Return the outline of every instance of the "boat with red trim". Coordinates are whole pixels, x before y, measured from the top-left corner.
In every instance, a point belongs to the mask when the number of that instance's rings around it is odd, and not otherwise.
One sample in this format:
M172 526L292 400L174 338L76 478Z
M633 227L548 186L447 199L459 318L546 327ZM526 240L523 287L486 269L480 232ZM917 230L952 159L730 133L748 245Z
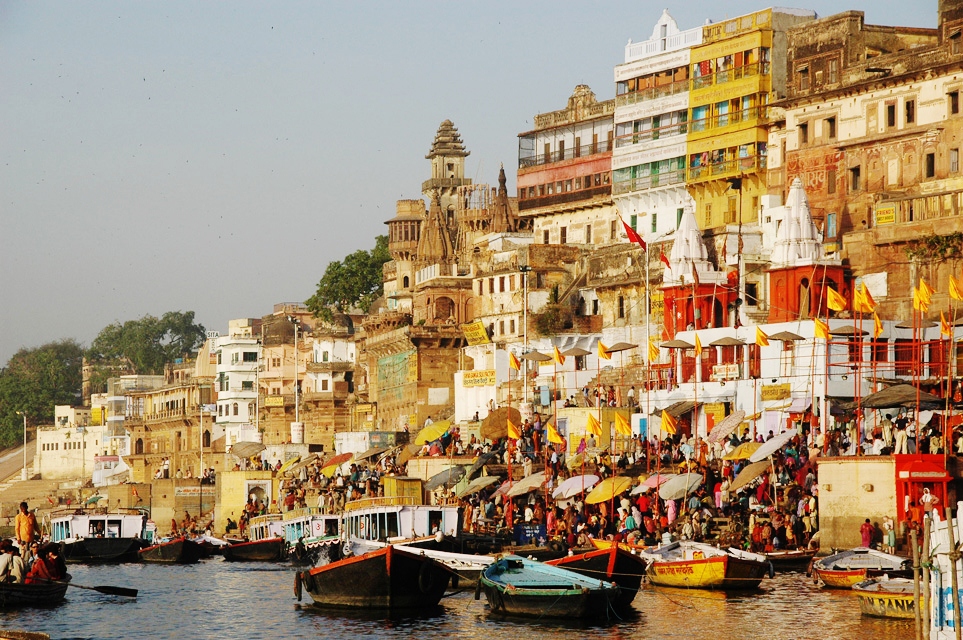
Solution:
M547 561L545 564L570 570L585 576L614 583L619 586L619 594L614 604L621 607L626 607L632 602L641 586L649 561L624 549L619 545L613 544L607 548L593 550Z
M189 564L198 562L204 554L203 548L197 543L184 537L180 537L147 547L139 551L140 559L146 562L176 564Z

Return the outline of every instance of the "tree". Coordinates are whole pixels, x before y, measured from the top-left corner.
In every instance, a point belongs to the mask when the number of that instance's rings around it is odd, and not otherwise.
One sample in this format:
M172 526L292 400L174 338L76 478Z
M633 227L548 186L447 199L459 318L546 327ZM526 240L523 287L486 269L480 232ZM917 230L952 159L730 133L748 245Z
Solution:
M159 319L149 314L140 319L114 323L104 328L93 341L87 353L87 358L97 365L126 361L137 374L154 375L163 373L165 366L180 357L186 356L203 344L206 337L204 326L194 323L194 311L182 312L167 312Z
M388 250L388 236L382 234L376 238L376 245L371 251L359 250L345 257L343 261L332 261L327 267L317 287L316 293L305 302L316 317L330 322L333 311L344 312L353 307L357 307L367 314L373 302L383 293L383 265L392 259Z
M76 404L81 390L81 370L84 351L81 345L72 340L62 340L31 349L22 349L13 355L4 369L0 370L0 445L8 446L21 443L23 418L17 411L26 413L29 423L33 425L53 423L55 405Z

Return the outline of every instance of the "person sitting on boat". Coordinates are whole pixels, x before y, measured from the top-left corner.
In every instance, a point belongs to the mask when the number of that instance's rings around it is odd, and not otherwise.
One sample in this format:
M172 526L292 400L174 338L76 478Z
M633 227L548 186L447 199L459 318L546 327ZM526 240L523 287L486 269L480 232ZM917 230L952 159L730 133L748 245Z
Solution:
M38 583L61 580L66 577L66 570L57 545L47 545L40 550L38 557L31 567L25 581L27 584Z
M7 583L23 583L26 571L24 563L11 541L7 540L3 540L0 544L0 582Z

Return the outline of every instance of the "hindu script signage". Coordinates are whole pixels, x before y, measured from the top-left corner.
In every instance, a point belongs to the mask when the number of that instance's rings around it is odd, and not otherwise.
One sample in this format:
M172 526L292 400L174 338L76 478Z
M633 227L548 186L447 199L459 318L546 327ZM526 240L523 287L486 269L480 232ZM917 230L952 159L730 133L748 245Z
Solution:
M494 386L496 383L495 369L488 369L486 370L479 370L463 371L463 387Z
M763 385L761 389L761 401L768 401L785 400L791 398L791 386L788 382L783 384L767 385Z
M714 381L729 380L736 380L739 376L739 364L724 364L720 365L713 365L710 379Z
M477 320L476 322L460 325L465 336L469 346L472 346L491 343L483 322Z
M284 400L283 396L279 395L270 395L265 397L264 404L265 407L284 407Z
M211 485L202 485L200 486L181 486L175 487L175 497L196 497L202 494L206 496L213 496L215 493L215 487Z
M406 352L385 356L378 359L378 371L377 375L380 395L382 400L401 400L403 389L406 384L417 381L417 368L418 364L417 351L412 350Z

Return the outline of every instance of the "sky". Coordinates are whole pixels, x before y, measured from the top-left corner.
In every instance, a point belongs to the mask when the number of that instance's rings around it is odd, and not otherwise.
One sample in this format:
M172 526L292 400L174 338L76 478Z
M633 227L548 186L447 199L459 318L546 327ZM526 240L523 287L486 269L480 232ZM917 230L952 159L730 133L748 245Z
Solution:
M441 121L452 119L469 151L465 176L494 185L502 163L514 194L518 133L532 129L533 115L562 108L577 84L589 84L601 101L614 96L613 67L623 61L626 42L646 40L665 7L684 30L772 6L746 0L712 3L693 0L582 2L555 1L261 2L0 0L0 364L19 350L70 337L87 346L106 325L174 311L193 311L206 329L226 332L229 319L268 315L276 302L302 302L312 295L328 264L360 249L371 249L399 199L421 198L420 183L431 175L426 155ZM867 24L936 27L937 0L914 3L815 0L791 5L825 16L844 10L864 10Z

